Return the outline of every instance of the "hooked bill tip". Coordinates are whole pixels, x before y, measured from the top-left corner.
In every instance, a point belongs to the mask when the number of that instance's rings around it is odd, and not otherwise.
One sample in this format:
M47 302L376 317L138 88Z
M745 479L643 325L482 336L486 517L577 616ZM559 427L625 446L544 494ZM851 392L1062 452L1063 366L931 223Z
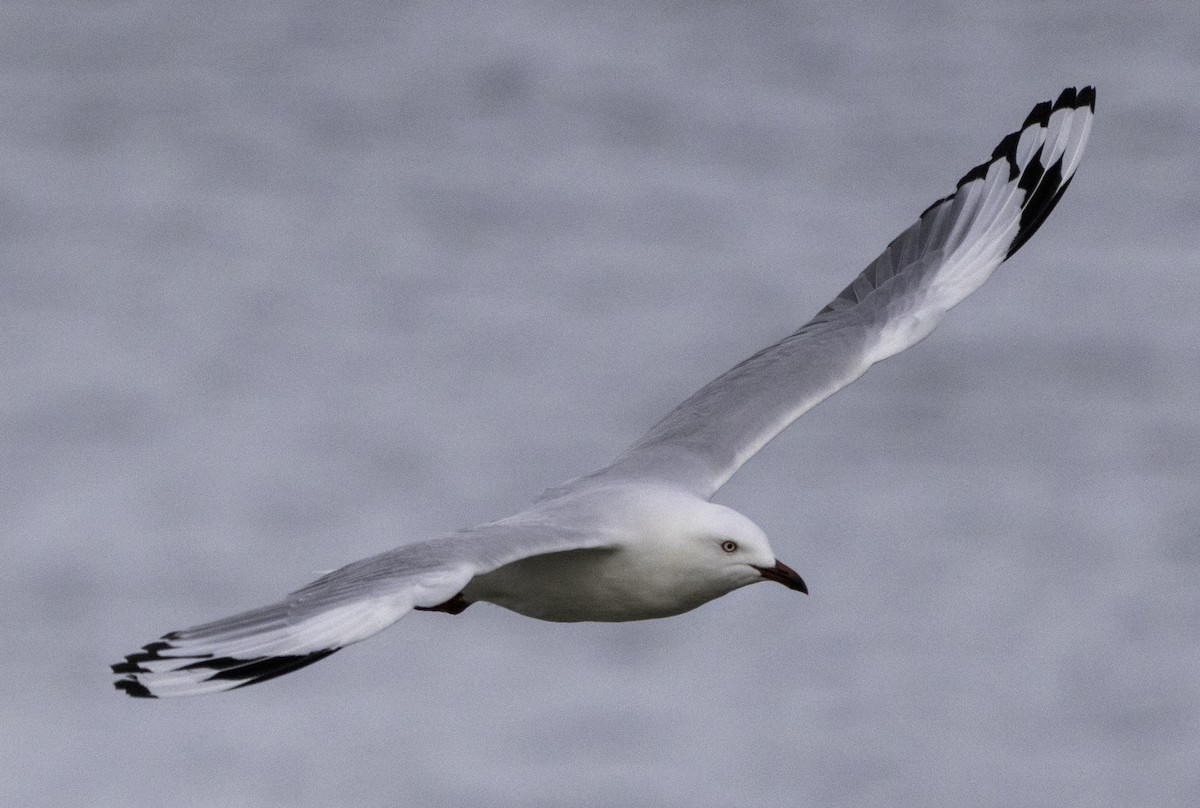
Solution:
M777 582L795 591L808 594L807 586L799 574L782 562L777 560L774 567L757 567L764 578Z

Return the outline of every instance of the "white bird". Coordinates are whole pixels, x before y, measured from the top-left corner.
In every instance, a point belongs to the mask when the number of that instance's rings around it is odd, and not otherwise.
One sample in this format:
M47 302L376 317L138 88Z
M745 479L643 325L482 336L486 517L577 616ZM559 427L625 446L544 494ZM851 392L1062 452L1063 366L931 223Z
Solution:
M945 312L975 290L1034 233L1065 192L1081 158L1094 113L1095 91L1089 86L1036 105L1019 129L1004 138L987 161L966 172L953 193L935 202L823 310L789 336L740 363L687 399L607 467L547 491L537 502L516 515L432 540L405 545L333 571L272 605L166 635L112 666L117 688L135 697L190 695L242 687L294 671L379 632L414 609L458 613L474 602L486 601L527 616L554 621L628 621L677 615L748 584L769 580L807 593L802 577L777 559L763 531L744 515L708 500L749 458L799 416L864 373L872 365L907 348L930 334Z

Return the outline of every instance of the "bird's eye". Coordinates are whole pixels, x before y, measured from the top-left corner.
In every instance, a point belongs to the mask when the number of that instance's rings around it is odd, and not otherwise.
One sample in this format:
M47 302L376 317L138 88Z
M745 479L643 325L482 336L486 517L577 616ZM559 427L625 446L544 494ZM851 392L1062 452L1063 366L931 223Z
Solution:
M736 551L738 547L737 543L731 540L726 540L721 543L721 548L724 552L728 553L732 553Z

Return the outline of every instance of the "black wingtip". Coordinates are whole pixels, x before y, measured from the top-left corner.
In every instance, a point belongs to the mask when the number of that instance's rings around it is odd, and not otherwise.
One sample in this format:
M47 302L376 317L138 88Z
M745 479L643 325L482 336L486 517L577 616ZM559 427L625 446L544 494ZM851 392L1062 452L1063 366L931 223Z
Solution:
M158 698L151 691L135 679L131 678L126 678L114 682L114 687L119 690L126 692L129 696L137 698Z
M955 188L960 188L968 183L976 180L985 178L988 170L995 160L993 159L975 166L966 173L957 183Z
M313 652L309 654L275 658L273 665L260 667L255 671L255 675L236 685L234 689L260 683L292 672L312 664L338 651L340 647ZM227 678L221 674L216 674L209 679ZM243 678L241 677L227 677L231 678Z
M112 672L121 674L140 673L150 672L141 667L140 663L158 660L164 658L160 652L173 649L176 647L165 641L156 641L143 646L142 650L126 656L123 662L111 665Z
M1052 106L1052 111L1066 108L1073 109L1078 108L1077 97L1077 90L1073 87L1068 87L1063 90L1054 102Z
M325 658L340 649L336 647L298 655L288 655L256 658L249 660L238 660L224 659L192 664L189 668L208 667L215 671L206 681L225 680L237 681L244 680L238 687L265 681L289 673L312 664Z
M1042 126L1048 125L1049 116L1055 111L1062 109L1079 109L1086 106L1090 111L1094 112L1096 95L1094 86L1088 85L1078 90L1074 87L1064 88L1054 102L1044 101L1037 104L1031 111L1022 125L1022 130L1035 123Z
M1039 184L1033 192L1033 196L1023 211L1016 236L1006 252L1005 261L1019 250L1039 228L1055 207L1069 186L1073 177L1062 180L1062 162L1061 158L1046 173L1046 181Z
M1062 109L1079 109L1085 107L1094 112L1095 106L1095 88L1090 84L1078 90L1073 87L1065 88L1053 104L1052 111Z
M1087 105L1090 111L1094 112L1095 108L1096 93L1094 86L1089 85L1080 90L1077 96L1076 102L1078 107Z
M923 218L931 211L935 208L954 199L955 195L956 194L952 193L936 200L932 203L921 213L919 218Z
M977 180L986 178L987 172L994 163L1002 159L1006 160L1009 166L1009 180L1014 179L1020 175L1020 170L1016 158L1016 151L1024 125L1021 130L1007 134L993 150L991 157L988 161L975 166L964 175L955 186L959 188L968 183Z
M1080 109L1086 107L1094 113L1095 107L1096 93L1093 85L1087 85L1077 90L1074 86L1065 88L1053 103L1051 108L1051 112L1063 109Z
M1016 149L1019 143L1021 131L1016 131L1005 135L994 149L992 153L992 162L1003 157L1015 164Z
M1024 129L1034 124L1044 126L1048 124L1050 114L1054 110L1050 101L1044 101L1035 105L1022 124L1021 129Z

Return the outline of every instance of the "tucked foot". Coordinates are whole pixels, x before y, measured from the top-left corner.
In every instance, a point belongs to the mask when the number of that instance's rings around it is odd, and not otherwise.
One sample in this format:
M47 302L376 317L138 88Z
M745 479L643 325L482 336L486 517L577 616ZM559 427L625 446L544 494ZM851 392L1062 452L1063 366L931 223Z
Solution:
M471 602L465 600L460 592L448 600L435 606L429 607L423 607L417 606L413 609L424 611L434 611L443 612L454 615L460 614L470 606Z

